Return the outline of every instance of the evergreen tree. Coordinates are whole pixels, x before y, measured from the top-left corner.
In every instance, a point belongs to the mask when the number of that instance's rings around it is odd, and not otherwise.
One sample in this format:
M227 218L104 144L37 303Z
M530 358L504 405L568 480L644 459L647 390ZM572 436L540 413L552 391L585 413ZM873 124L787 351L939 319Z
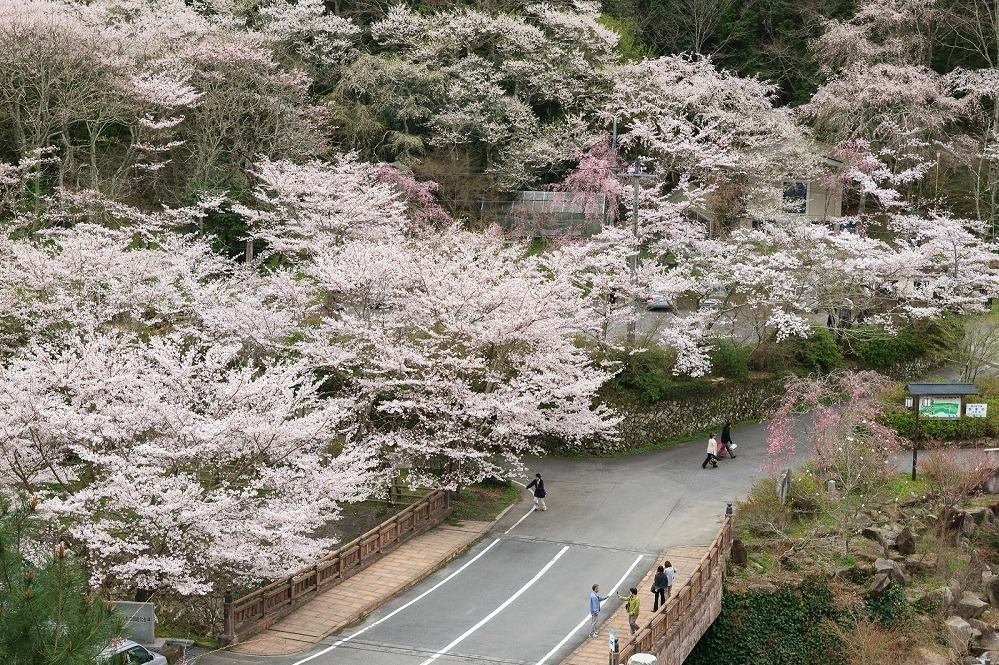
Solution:
M111 603L91 594L84 569L70 555L64 543L60 543L52 553L41 556L38 562L31 561L26 554L34 528L33 514L37 502L12 501L0 494L0 663L7 665L90 665L111 640L121 635L121 622L111 609Z

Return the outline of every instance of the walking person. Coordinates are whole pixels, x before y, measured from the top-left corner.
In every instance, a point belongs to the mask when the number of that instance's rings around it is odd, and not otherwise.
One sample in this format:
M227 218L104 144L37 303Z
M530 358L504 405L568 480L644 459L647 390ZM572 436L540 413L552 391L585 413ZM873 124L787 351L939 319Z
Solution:
M628 616L631 635L634 636L638 634L638 617L640 609L640 600L637 594L637 588L630 588L630 596L619 596L620 600L625 601L626 605L626 609Z
M721 447L728 453L731 458L736 458L736 455L733 451L734 444L733 444L730 431L731 426L731 422L726 422L723 427L721 433Z
M593 584L591 588L590 601L590 615L591 619L589 637L598 637L598 632L597 627L598 625L601 602L607 600L607 597L603 597L599 595L599 584Z
M546 493L543 480L540 473L536 473L535 478L526 487L527 490L534 489L533 493L535 506L533 510L547 511L545 500Z
M671 596L673 584L677 570L672 565L670 561L667 559L664 563L663 572L666 578L665 592L664 594L665 600L668 600Z
M660 565L657 569L652 586L651 590L654 596L654 603L653 612L657 612L660 606L665 606L666 602L665 592L668 585L668 581L664 571L664 566Z
M706 451L707 452L707 456L705 460L702 464L702 469L706 468L708 463L711 463L713 468L717 468L717 463L718 445L714 433L710 433Z

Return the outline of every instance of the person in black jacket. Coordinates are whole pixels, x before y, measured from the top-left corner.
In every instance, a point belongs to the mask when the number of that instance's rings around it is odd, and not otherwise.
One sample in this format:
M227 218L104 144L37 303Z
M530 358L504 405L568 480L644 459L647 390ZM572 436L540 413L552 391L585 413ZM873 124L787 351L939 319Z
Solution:
M533 495L534 495L535 510L539 510L546 511L547 509L545 502L545 498L546 494L543 480L540 473L537 473L533 481L525 487L527 490L534 489Z
M657 569L651 590L654 595L654 603L653 612L657 612L661 603L664 607L666 603L665 590L669 584L665 572L664 566L660 565Z
M723 447L730 457L734 459L736 455L731 449L732 440L730 430L730 423L726 422L723 427L721 434L721 446L720 451Z

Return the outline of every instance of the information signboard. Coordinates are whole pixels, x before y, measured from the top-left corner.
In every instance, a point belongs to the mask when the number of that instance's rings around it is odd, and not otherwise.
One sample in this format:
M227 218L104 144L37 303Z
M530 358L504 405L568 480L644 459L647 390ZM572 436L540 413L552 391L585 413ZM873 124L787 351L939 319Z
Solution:
M956 419L960 417L961 411L961 397L920 397L919 415L922 417L941 419Z
M983 418L987 417L987 404L983 403L977 404L966 404L965 416L972 417Z

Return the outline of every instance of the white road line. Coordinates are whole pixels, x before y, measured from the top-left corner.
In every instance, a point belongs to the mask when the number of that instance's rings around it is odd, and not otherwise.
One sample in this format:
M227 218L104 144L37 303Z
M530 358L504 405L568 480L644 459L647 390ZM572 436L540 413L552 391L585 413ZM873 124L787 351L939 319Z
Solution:
M543 665L577 633L586 623L590 621L590 616L588 615L553 648L543 657L538 662L536 665ZM627 577L634 569L642 559L644 555L639 555L637 558L609 592L608 597L614 594Z
M521 487L526 489L526 484L513 479L511 479L512 482L520 486Z
M500 538L497 538L478 554L463 565L457 570L425 592L377 621L353 634L339 640L329 647L310 656L296 662L292 665L301 665L335 649L344 643L355 638L396 615L414 604L445 584L467 568L484 555L499 542Z
M452 649L501 612L538 581L557 561L570 547L565 545L535 576L510 597L488 615L452 642L429 658L420 665L428 665Z
M528 513L527 513L517 521L517 522L504 532L504 535L509 533L517 526L522 522L534 512L534 507L532 506Z

